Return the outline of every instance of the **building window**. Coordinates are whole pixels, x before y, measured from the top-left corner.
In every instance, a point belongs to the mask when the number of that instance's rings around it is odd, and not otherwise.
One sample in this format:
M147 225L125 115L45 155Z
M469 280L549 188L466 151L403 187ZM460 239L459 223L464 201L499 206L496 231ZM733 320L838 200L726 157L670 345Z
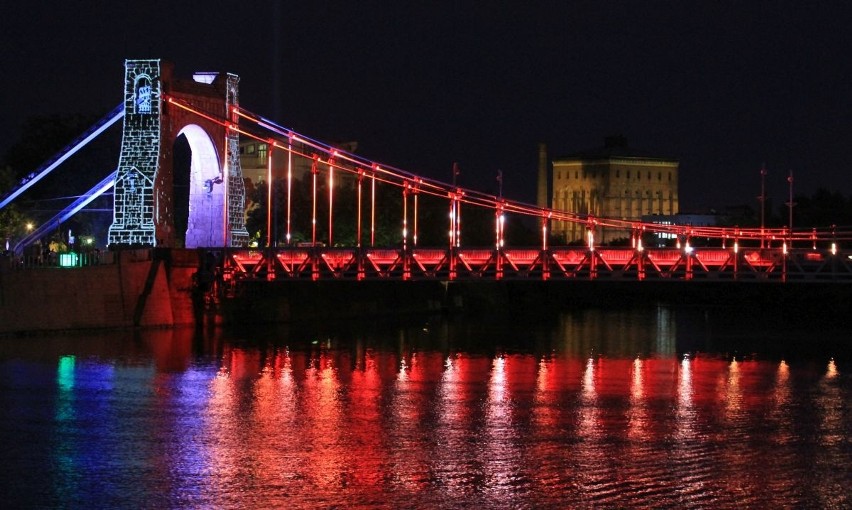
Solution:
M256 145L254 144L250 144L246 146L246 154L254 154L256 150Z
M264 161L266 160L267 154L267 144L259 144L258 147L258 158Z
M658 181L661 181L661 172L658 172Z
M629 169L626 173L626 177L629 181L630 177L630 173Z
M616 169L616 178L620 178L620 170L618 169Z
M668 174L668 181L671 182L672 178L672 174L670 171Z

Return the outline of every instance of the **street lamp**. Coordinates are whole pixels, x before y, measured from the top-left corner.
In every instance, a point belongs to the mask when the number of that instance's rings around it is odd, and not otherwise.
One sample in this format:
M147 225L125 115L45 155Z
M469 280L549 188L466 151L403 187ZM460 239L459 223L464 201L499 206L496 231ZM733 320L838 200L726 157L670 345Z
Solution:
M789 209L789 223L788 221L789 233L790 246L792 249L793 229L793 207L796 205L793 200L793 173L790 169L787 180L789 184L789 200L786 205L788 205Z
M765 203L766 199L765 190L765 179L767 172L764 164L761 168L760 172L761 178L761 195L758 197L761 204L761 225L760 248L763 249L765 245L764 237L765 219Z

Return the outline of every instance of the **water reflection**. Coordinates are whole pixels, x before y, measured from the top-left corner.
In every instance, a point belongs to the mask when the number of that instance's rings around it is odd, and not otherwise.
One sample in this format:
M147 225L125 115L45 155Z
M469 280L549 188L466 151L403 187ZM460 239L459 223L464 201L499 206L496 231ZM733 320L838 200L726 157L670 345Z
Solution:
M92 506L297 507L548 507L587 506L622 507L843 506L850 503L845 491L848 480L851 383L848 370L838 359L765 359L683 349L705 335L706 315L687 322L672 309L651 310L588 311L564 314L520 326L512 321L433 318L427 323L350 329L352 324L310 331L291 328L234 334L205 334L177 331L124 336L39 339L40 345L0 343L0 378L7 417L1 423L10 464L18 473L45 473L16 477L28 490L16 493L21 506L59 506L82 501Z
M75 434L76 412L74 391L76 356L72 355L66 355L59 358L57 373L57 390L55 418L57 425L56 444L52 446L55 456L55 463L62 483L54 487L56 497L61 500L77 491L75 480L76 465L79 454L79 447L73 439Z

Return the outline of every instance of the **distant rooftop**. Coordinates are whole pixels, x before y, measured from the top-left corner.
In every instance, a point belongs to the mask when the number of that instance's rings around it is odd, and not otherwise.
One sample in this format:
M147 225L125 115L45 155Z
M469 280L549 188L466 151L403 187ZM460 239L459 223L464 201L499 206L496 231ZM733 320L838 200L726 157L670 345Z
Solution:
M588 160L595 160L615 158L624 158L649 159L667 161L677 161L676 158L667 157L644 150L633 148L628 145L628 141L626 137L619 135L605 137L603 146L601 147L576 152L557 159L560 160L573 160L577 159Z

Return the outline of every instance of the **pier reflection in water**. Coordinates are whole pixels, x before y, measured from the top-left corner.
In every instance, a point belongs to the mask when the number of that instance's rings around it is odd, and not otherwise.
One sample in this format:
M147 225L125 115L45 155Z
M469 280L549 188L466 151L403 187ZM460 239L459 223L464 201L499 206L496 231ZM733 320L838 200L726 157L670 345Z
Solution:
M844 350L846 331L753 330L754 324L728 320L716 312L652 308L640 310L589 310L532 318L439 318L386 326L350 323L200 334L183 330L4 339L0 342L0 436L5 447L2 476L4 500L24 506L163 507L486 507L849 507L852 367Z

